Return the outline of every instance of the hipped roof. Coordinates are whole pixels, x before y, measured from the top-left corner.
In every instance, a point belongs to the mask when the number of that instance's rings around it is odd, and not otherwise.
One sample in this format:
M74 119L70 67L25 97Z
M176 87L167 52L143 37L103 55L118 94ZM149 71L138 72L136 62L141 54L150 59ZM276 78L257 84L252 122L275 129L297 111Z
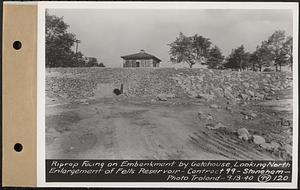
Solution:
M133 54L122 56L120 57L126 60L137 59L154 59L158 61L159 62L160 62L162 61L158 58L152 55L145 52L138 52L140 53Z

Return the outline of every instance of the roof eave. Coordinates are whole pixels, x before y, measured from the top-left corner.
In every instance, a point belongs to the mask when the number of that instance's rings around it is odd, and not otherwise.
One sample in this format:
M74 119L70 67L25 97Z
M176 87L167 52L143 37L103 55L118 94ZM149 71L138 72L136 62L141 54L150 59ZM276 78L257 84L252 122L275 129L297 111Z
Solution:
M155 57L155 59L159 62L163 61L161 60L159 60L161 59Z

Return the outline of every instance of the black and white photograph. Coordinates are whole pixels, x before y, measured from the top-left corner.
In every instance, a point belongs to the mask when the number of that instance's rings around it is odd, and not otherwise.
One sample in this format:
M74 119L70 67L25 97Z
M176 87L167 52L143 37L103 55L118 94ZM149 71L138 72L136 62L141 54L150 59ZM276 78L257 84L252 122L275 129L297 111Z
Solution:
M45 16L46 119L46 159L131 159L164 160L292 160L293 127L292 110L293 92L293 16L291 10L231 9L154 10L61 9L46 9Z
M269 187L265 182L273 183L273 187L287 187L286 184L295 185L298 135L297 103L298 35L297 14L298 10L293 5L282 3L247 4L182 3L117 3L95 3L43 5L40 14L41 26L39 38L44 40L39 54L43 63L40 67L39 85L43 92L39 96L43 105L40 114L44 119L39 120L42 140L39 150L44 156L40 162L45 161L46 182L193 182L190 187L205 186L200 182L258 182L261 186L252 187Z
M298 102L299 95L298 82L299 2L265 2L157 1L60 1L12 2L3 3L3 72L4 76L3 111L3 185L8 187L127 188L199 188L290 189L299 187L298 178L299 113Z

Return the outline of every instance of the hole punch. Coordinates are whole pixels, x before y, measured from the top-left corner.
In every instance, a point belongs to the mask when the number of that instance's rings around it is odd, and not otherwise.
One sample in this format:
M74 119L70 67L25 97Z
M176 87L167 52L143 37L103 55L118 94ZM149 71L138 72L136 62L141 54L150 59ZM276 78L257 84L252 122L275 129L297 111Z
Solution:
M16 143L14 146L14 150L17 152L21 152L23 149L23 145L19 143Z
M19 41L15 41L13 44L13 48L17 50L21 49L22 45L23 44Z

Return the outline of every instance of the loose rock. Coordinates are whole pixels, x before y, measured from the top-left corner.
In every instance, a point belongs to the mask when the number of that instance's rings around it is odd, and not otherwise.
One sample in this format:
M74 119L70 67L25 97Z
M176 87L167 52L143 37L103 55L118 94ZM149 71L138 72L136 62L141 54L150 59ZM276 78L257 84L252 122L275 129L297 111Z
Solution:
M82 100L81 99L80 104L88 105L89 104L86 99Z
M240 92L239 97L243 100L248 100L249 98L249 96L245 94L241 93Z
M224 91L224 97L230 100L234 100L236 98L231 94L233 93L230 93L226 88Z
M223 124L219 122L215 127L215 129L222 128L226 128L228 127Z
M226 128L228 127L219 122L217 125L209 124L206 125L206 129L207 128L211 130L215 130L221 128Z
M286 151L289 156L292 156L292 146L288 144L286 144L284 148L285 148Z
M200 111L198 113L198 117L201 121L202 120L206 121L213 120L213 118L210 114L206 114Z
M278 150L276 149L280 148L280 144L274 141L273 141L270 143L272 148L274 149L272 150Z
M158 94L160 95L157 95L158 100L163 101L167 101L167 97L163 94Z
M273 148L271 144L269 143L263 143L259 145L262 147L262 148L270 151L274 149Z
M176 96L173 94L160 94L158 95L157 96L158 100L162 101L166 101L171 98L174 98Z
M257 117L257 114L250 110L251 111L241 111L240 113L245 116L245 119L253 119Z
M285 127L287 127L291 125L291 121L287 120L286 120L283 118L279 119L281 120L281 125Z
M250 90L249 89L248 94L252 97L254 97L254 92Z
M260 145L264 143L265 143L265 138L264 138L261 136L257 135L253 135L253 142L258 145Z
M257 116L257 114L252 112L253 113L250 113L251 118L256 118Z
M198 98L204 99L208 101L210 101L214 99L214 96L209 94L198 94L197 97Z
M210 105L210 108L218 109L219 107L219 106L215 104L211 104L213 105Z
M248 141L251 136L247 129L245 128L241 128L239 129L238 129L237 133L239 138L245 141Z

